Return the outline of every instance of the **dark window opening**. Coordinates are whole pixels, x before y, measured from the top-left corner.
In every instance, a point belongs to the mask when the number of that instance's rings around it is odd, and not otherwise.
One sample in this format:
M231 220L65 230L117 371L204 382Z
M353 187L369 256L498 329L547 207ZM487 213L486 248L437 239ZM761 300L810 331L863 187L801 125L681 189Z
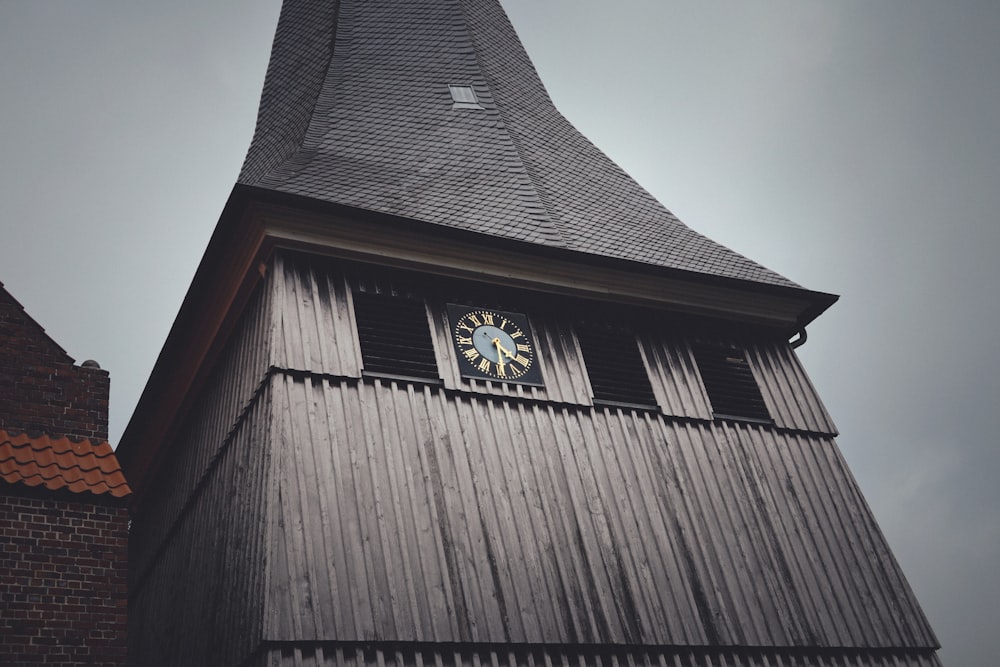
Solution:
M737 348L723 345L698 342L691 346L703 381L711 403L713 412L716 417L772 421L757 383L743 351Z
M431 334L423 301L363 292L354 292L354 306L360 342L364 372L385 375L425 379L437 381L439 377Z
M641 356L635 336L631 331L601 323L585 323L577 325L577 335L592 388L595 402L599 402L647 407L655 407L657 403L650 384L647 370Z

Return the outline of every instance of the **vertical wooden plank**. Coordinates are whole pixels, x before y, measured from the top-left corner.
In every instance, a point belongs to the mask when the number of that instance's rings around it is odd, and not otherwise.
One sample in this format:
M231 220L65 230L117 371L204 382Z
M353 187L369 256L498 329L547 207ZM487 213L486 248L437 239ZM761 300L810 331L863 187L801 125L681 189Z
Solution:
M712 419L712 410L699 373L688 344L679 338L669 338L642 333L638 337L641 351L646 362L653 391L664 414L678 417L704 419Z
M539 360L546 383L545 393L535 392L538 398L565 403L583 405L592 405L592 391L577 340L568 321L549 313L531 313L529 318L535 334Z
M315 470L281 474L290 481L278 490L300 494L299 504L310 504L303 523L313 542L286 552L318 563L289 563L308 584L318 616L343 638L367 641L381 633L419 633L419 641L506 641L499 628L519 641L653 641L660 637L682 643L799 641L810 632L831 642L858 632L834 617L845 601L870 587L869 570L857 575L833 568L842 581L816 585L828 552L845 563L857 561L869 537L856 531L853 514L821 516L807 503L785 499L787 486L798 496L809 487L831 508L845 499L834 463L810 458L823 444L805 436L793 442L764 426L736 426L726 423L669 425L654 413L561 407L369 380L359 384L324 378L324 409L311 412L302 379L287 383L302 395L288 403L311 434L291 438L296 447L320 446L329 453L301 452L297 464ZM778 615L805 589L812 596L802 608L824 610L821 615L800 620ZM326 562L335 581L325 585L317 566ZM329 604L344 622L327 620ZM317 484L316 500L310 500L309 484ZM776 526L771 536L765 535L768 520ZM326 506L330 516L313 522ZM432 618L415 620L416 609ZM896 627L877 629L888 637ZM363 604L389 607L367 611ZM792 564L779 574L782 559Z
M325 538L328 544L330 579L330 595L334 596L333 612L335 620L332 628L342 636L361 636L359 622L361 615L355 600L362 594L359 580L363 573L358 571L352 548L356 537L351 531L352 508L351 485L352 468L350 464L347 440L354 437L354 423L343 400L344 393L339 387L321 380L313 379L319 390L316 429L311 445L322 449L326 473L321 490L324 505L330 508L330 519L325 524Z

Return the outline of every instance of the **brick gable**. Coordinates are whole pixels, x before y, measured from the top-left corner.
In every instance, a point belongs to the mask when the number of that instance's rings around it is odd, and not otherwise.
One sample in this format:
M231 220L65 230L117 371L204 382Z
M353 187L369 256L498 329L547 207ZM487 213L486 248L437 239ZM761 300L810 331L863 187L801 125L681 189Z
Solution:
M108 403L110 382L108 372L100 368L75 365L74 360L45 333L44 329L27 314L22 306L0 285L0 428L9 432L45 433L53 437L67 436L102 441L108 438Z
M77 366L71 358L0 284L0 666L13 667L36 665L120 667L126 663L128 510L126 504L130 490L107 438L109 373L90 365Z

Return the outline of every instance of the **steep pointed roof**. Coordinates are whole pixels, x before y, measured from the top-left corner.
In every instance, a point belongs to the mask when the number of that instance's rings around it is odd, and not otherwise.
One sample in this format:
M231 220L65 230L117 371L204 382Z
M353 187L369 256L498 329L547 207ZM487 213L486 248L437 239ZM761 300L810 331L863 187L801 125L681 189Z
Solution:
M254 137L240 174L116 454L138 488L175 417L185 406L266 269L267 256L277 246L304 248L362 261L593 298L645 303L703 316L731 318L774 328L792 336L836 301L837 296L809 290L689 229L581 134L556 110L498 0L284 0L267 70ZM477 104L457 104L450 86L472 87Z
M339 0L285 0L279 21L261 101L256 132L239 180L244 185L540 245L720 277L795 288L794 283L688 228L582 135L557 111L497 0L364 0ZM454 103L449 85L472 86L480 109Z

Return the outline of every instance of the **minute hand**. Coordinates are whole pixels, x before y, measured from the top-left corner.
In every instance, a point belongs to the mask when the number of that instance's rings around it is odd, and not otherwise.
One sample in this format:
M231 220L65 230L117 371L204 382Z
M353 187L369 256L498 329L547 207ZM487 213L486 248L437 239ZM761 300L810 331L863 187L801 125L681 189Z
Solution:
M499 352L506 356L510 359L516 359L515 355L505 348L500 342L499 338L495 338L492 342L497 348Z

